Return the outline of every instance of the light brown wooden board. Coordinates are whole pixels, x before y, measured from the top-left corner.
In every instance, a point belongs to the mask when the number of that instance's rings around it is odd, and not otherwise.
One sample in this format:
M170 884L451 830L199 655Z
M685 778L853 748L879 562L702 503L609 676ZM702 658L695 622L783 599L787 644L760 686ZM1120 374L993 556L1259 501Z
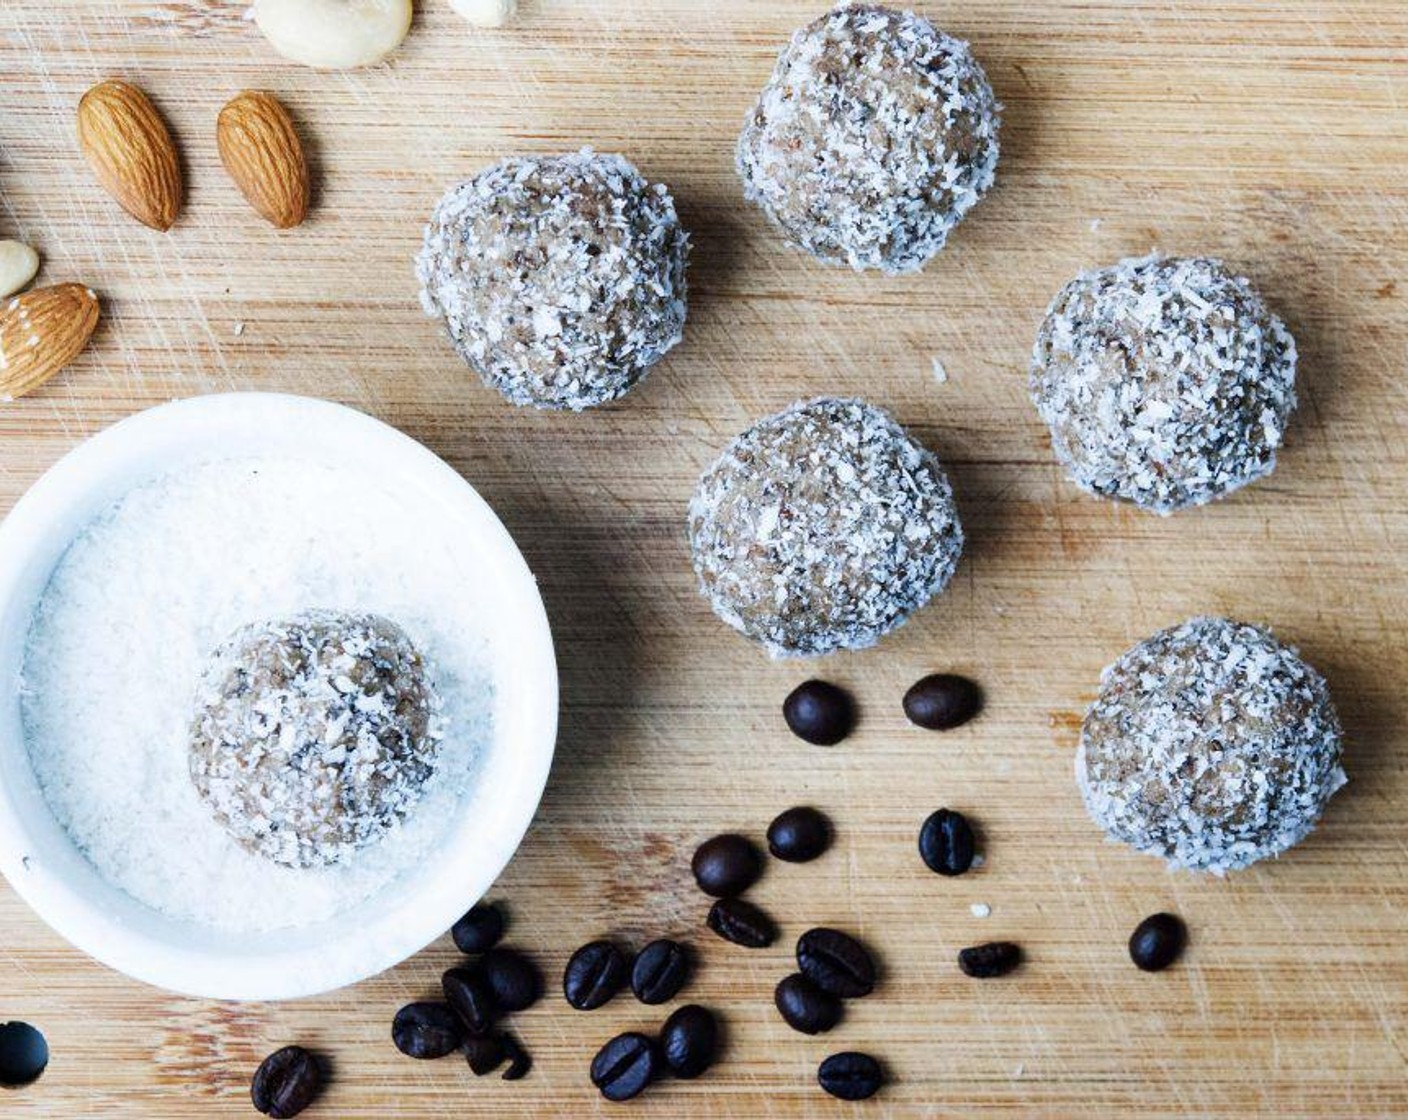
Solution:
M0 413L0 511L76 442L121 417L174 396L274 388L361 406L424 441L463 472L504 517L540 578L562 658L563 728L556 767L534 829L493 894L512 905L512 942L537 952L554 988L567 952L590 935L692 937L702 964L687 997L720 1009L729 1024L726 1059L701 1082L659 1086L633 1113L661 1117L882 1115L1347 1116L1408 1115L1408 849L1406 845L1408 366L1408 9L1398 0L933 2L924 12L973 43L1006 106L999 184L922 276L892 279L829 270L786 248L742 201L731 160L736 128L786 35L820 8L812 1L531 0L511 30L476 32L439 0L421 2L412 34L389 64L358 74L319 74L276 59L235 2L8 0L0 9L0 232L38 245L47 282L80 278L103 293L105 318L90 352L54 384ZM664 1017L626 997L585 1016L554 995L516 1024L537 1062L527 1082L474 1081L459 1060L414 1064L392 1050L387 1025L400 1003L433 993L454 952L447 938L388 974L335 995L288 1005L221 1005L153 992L85 960L0 888L0 1014L41 1025L55 1057L39 1084L0 1097L6 1116L249 1116L248 1077L266 1051L297 1040L332 1056L336 1079L314 1116L348 1118L606 1114L585 1073L600 1041ZM554 152L586 143L626 153L674 191L695 241L688 339L626 402L582 417L514 410L468 375L418 307L411 263L428 209L446 186L506 152ZM1024 390L1027 353L1048 298L1077 270L1154 248L1224 255L1256 280L1300 341L1302 404L1277 475L1221 505L1162 521L1085 497L1061 476ZM769 662L714 619L694 590L682 525L696 474L729 437L759 415L818 392L860 393L893 410L950 464L971 545L948 595L876 650L815 665ZM1329 676L1348 732L1351 782L1314 836L1286 859L1225 880L1179 876L1103 840L1084 815L1070 772L1076 728L1103 666L1137 638L1200 611L1270 622ZM188 162L189 205L169 236L141 229L97 189L73 142L73 107L88 84L114 74L142 83L169 116ZM839 843L816 865L771 867L755 895L784 922L785 937L772 951L745 953L708 936L686 866L695 842L722 828L761 833L773 813L812 802L835 816ZM275 90L292 108L316 156L316 215L303 229L278 235L248 211L218 167L212 127L223 100L247 85ZM884 982L829 1038L806 1039L785 1029L770 1005L797 933L822 921L858 932L884 957ZM784 692L816 670L851 687L864 708L860 732L829 751L792 740L777 715ZM946 737L911 730L897 707L905 686L934 668L971 672L990 697L983 719ZM981 821L987 865L955 882L925 872L913 849L919 821L945 803ZM1162 907L1185 914L1194 936L1184 965L1153 978L1129 967L1123 942L1138 919ZM894 1083L868 1106L829 1102L813 1083L818 1060L846 1047L882 1054ZM958 947L998 936L1022 941L1030 962L1013 978L982 985L956 972Z

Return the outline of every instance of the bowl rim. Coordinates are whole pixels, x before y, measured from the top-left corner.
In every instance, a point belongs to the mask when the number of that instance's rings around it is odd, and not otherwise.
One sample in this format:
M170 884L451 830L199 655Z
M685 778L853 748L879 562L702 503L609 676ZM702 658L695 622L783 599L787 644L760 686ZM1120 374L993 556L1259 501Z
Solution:
M118 421L69 450L30 487L0 524L0 609L17 595L33 564L33 553L55 534L54 524L64 511L88 500L114 462L130 464L143 446L160 446L154 436L212 424L287 425L300 432L315 424L321 439L348 440L362 463L375 454L385 455L444 499L457 503L482 539L502 581L494 597L506 600L517 624L513 642L494 650L496 660L511 655L511 670L528 680L534 703L514 706L511 738L520 803L507 812L491 856L465 848L435 853L434 871L418 880L423 889L391 898L383 914L327 941L234 957L152 936L104 909L60 874L33 874L31 835L14 804L15 793L0 782L0 874L45 923L77 949L133 979L184 995L233 1000L283 1000L333 991L388 970L436 940L489 889L516 852L536 814L554 759L558 723L559 681L550 625L536 580L508 530L471 483L427 447L387 423L349 406L298 395L262 392L232 392L198 396L157 405ZM5 749L28 750L23 741Z

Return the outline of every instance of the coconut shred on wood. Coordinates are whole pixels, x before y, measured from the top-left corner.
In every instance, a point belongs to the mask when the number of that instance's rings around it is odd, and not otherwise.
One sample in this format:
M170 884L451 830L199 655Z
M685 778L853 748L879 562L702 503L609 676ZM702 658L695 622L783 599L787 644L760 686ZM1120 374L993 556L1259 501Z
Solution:
M172 916L235 931L265 930L321 921L362 901L433 853L464 800L478 796L474 776L492 732L493 688L475 576L447 539L407 511L401 497L360 471L280 458L214 461L137 487L83 530L59 563L32 620L21 683L23 719L35 775L59 823L104 878L139 901ZM375 842L327 866L287 867L244 849L201 801L189 769L191 723L201 672L213 650L246 625L322 607L371 612L397 621L422 653L439 699L443 746L414 806Z

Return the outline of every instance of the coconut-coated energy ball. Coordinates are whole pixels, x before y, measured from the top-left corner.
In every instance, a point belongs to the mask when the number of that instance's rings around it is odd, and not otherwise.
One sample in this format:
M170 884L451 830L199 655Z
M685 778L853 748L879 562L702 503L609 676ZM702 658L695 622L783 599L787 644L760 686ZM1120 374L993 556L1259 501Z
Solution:
M689 245L667 188L649 184L625 158L585 150L565 156L508 158L449 190L437 205L426 228L417 267L426 314L443 319L456 350L479 376L515 404L580 411L624 396L681 338L686 315L686 264Z
M1029 389L1039 414L1049 427L1054 451L1082 489L1163 514L1212 501L1270 473L1295 404L1296 347L1290 334L1248 283L1214 259L1147 257L1080 275L1057 295L1039 332L1032 360Z
M190 740L188 768L198 793L229 833L247 850L281 864L305 868L339 862L379 838L415 805L435 767L441 739L436 724L437 700L421 656L399 625L375 615L311 609L287 619L257 623L240 629L213 653L203 673Z
M689 508L688 533L701 590L721 618L776 656L817 654L869 647L945 588L955 571L964 541L950 485L936 457L917 443L885 411L855 399L824 398L796 405L759 422L735 439L700 479Z
M898 274L917 270L942 249L950 232L993 184L999 151L1000 108L983 70L964 43L945 34L915 13L866 4L839 7L795 33L745 123L737 148L737 162L747 198L760 206L792 243L828 262Z
M1342 731L1324 679L1291 649L1260 627L1204 616L1154 635L1125 653L1104 673L1100 693L1086 716L1076 763L1077 780L1092 818L1112 837L1139 850L1164 857L1172 867L1224 873L1287 850L1310 833L1329 799L1347 780L1341 764Z

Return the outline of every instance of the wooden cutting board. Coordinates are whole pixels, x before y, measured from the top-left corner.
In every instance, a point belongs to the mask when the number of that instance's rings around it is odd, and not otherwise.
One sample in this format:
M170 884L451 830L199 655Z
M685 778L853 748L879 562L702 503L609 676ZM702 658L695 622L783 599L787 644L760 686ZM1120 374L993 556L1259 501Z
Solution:
M173 397L237 389L287 390L356 404L426 442L474 482L512 529L541 580L562 659L563 728L555 771L533 831L493 893L512 908L511 941L538 954L554 993L517 1024L537 1063L528 1081L473 1080L460 1060L416 1064L395 1054L387 1028L398 1005L431 994L455 953L447 937L388 974L334 995L285 1005L223 1005L150 991L82 958L0 887L0 1015L41 1025L54 1059L38 1084L0 1097L7 1117L249 1117L248 1077L266 1051L297 1040L331 1056L335 1077L317 1118L608 1114L585 1072L596 1046L621 1029L653 1029L664 1016L625 997L587 1016L555 995L565 955L590 936L693 938L701 967L687 995L727 1018L727 1057L700 1082L662 1085L630 1108L655 1116L1408 1116L1408 630L1408 390L1408 9L1398 0L1061 0L924 4L939 25L972 41L1006 106L999 184L922 276L893 279L829 270L784 247L742 199L731 161L735 131L787 33L819 11L815 0L531 0L511 30L478 32L432 0L391 62L366 72L323 75L279 60L243 16L243 0L10 0L0 7L0 233L38 246L47 282L81 279L102 292L105 318L91 350L59 380L0 413L0 512L77 442L123 416ZM411 264L428 210L445 187L502 154L582 146L623 151L673 189L694 240L688 339L626 402L582 417L516 411L470 377L419 309ZM1223 255L1256 280L1299 339L1302 403L1277 475L1223 504L1163 521L1085 497L1061 475L1025 391L1025 359L1048 298L1079 269L1152 249ZM697 472L748 421L821 391L863 395L895 411L950 465L971 544L952 590L878 650L812 665L769 662L714 619L694 589L682 524ZM1105 664L1146 633L1202 611L1268 622L1328 675L1348 732L1350 782L1315 835L1288 857L1225 880L1180 875L1104 841L1085 816L1070 771L1079 719ZM115 74L143 84L170 118L187 162L190 201L170 235L139 228L97 189L74 144L74 105L89 84ZM725 828L760 834L776 811L804 802L833 814L839 842L818 864L772 867L755 894L785 925L774 950L746 953L709 936L686 866L696 841ZM247 209L219 168L212 131L218 107L244 86L276 90L309 138L319 186L314 219L298 231L276 234ZM798 932L823 921L860 933L884 959L884 984L829 1037L807 1039L783 1027L770 1003ZM785 691L815 671L849 686L864 708L861 730L841 747L811 748L789 737L778 716ZM938 668L971 673L989 692L984 718L943 737L909 728L898 707L905 686ZM987 865L959 881L929 875L913 851L919 821L944 804L980 821ZM1135 972L1123 944L1136 921L1162 907L1184 914L1194 937L1184 965L1157 977ZM832 1103L814 1085L820 1058L851 1047L883 1055L894 1083L868 1106ZM1022 941L1030 961L1014 978L982 984L956 972L956 949L1000 937Z

